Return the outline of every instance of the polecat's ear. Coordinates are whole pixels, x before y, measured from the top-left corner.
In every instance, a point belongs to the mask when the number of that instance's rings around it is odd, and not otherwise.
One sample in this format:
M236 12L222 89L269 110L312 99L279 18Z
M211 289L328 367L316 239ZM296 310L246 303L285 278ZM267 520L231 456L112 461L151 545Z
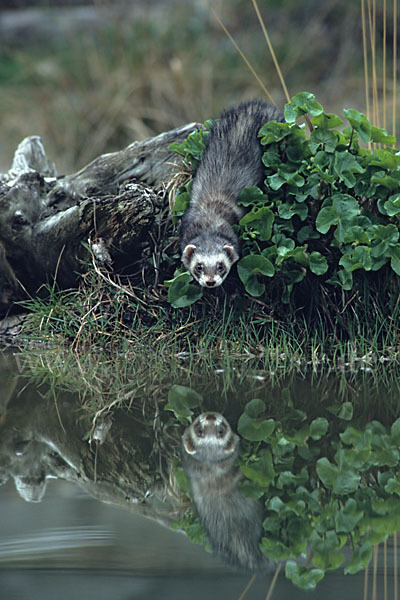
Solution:
M189 264L191 258L193 254L196 249L196 245L192 244L188 244L183 250L182 259L185 265Z
M186 431L182 439L183 443L183 446L186 452L191 455L196 454L196 449L189 435Z
M234 247L230 245L225 245L224 244L223 249L232 263L236 262L237 261L239 257Z

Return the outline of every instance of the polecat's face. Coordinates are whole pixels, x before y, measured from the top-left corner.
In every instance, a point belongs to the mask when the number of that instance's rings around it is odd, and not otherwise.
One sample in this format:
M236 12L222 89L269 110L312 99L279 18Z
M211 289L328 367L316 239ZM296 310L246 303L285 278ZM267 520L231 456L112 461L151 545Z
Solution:
M233 246L227 245L222 246L219 252L218 249L211 254L202 252L195 244L188 244L183 251L182 259L183 263L188 269L194 278L201 286L211 288L220 286L223 282L228 274L233 263L238 260L238 256Z
M233 454L237 452L239 440L238 436L234 434L228 422L220 413L212 412L209 412L200 414L191 425L185 431L182 439L184 448L187 453L200 460L207 460L214 462L225 459Z

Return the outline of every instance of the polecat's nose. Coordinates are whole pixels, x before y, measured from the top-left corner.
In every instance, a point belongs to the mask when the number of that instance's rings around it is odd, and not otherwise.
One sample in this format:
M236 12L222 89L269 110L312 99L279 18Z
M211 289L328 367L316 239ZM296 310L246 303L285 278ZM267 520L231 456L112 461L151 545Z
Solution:
M208 280L207 282L206 280L206 284L208 287L212 287L215 286L216 283L215 280Z
M212 422L216 421L216 414L214 413L206 413L206 419L207 421Z

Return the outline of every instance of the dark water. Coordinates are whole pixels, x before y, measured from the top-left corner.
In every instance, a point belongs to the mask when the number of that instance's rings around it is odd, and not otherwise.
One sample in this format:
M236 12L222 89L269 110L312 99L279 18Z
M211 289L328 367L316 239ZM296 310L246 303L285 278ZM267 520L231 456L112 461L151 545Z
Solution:
M179 503L165 491L169 462L178 452L181 429L172 430L159 440L159 431L144 410L119 411L113 414L109 430L105 418L106 440L102 445L89 437L93 415L81 408L81 401L76 395L63 391L64 386L55 387L50 395L44 392L46 386L25 378L8 355L2 362L0 397L0 600L26 599L65 600L76 597L100 600L156 599L239 598L250 579L250 575L234 572L200 546L191 543L183 533L170 530L170 525L179 509ZM233 413L238 413L243 403L266 390L269 403L275 407L290 393L297 404L319 399L331 407L340 397L351 398L371 416L391 420L396 412L398 393L395 385L368 380L343 387L343 382L299 380L274 384L262 379L242 380L214 400L206 393L209 375L202 391L201 377L196 381L197 390L203 393L210 410L214 401L226 405L228 395ZM315 593L329 599L383 598L384 582L383 552L381 547L375 571L370 564L367 595L364 597L364 572L351 576L343 576L343 570L327 574ZM280 599L309 598L311 592L302 592L286 579L282 568L271 597ZM244 597L248 599L266 599L273 573L258 576ZM387 559L386 598L394 598L393 546L389 541ZM146 472L145 463L151 466Z

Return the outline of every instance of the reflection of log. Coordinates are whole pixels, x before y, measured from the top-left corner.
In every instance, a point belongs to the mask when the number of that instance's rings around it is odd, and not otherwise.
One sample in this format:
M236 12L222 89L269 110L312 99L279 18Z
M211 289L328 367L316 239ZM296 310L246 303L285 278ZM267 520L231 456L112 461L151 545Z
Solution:
M17 399L10 402L0 421L0 484L12 478L21 497L28 501L40 501L44 495L48 478L60 478L77 483L87 492L102 501L116 504L143 515L154 518L166 524L172 522L173 502L167 493L160 467L161 463L168 470L168 462L160 458L151 427L145 427L141 421L133 418L131 414L114 413L112 421L100 421L92 438L104 438L100 441L91 441L83 439L92 425L87 419L77 418L79 406L70 395L58 395L57 407L28 387Z
M122 151L100 156L75 174L57 179L56 167L47 159L40 137L26 138L17 149L12 167L8 173L0 176L0 309L6 309L14 301L22 297L24 288L33 293L56 272L60 287L67 287L76 283L76 274L82 270L82 261L88 259L88 252L83 243L101 238L102 248L109 261L125 256L127 265L140 258L138 244L151 226L157 213L165 204L164 194L157 192L176 170L177 155L168 150L171 143L181 141L199 125L190 124L147 140L133 143Z

